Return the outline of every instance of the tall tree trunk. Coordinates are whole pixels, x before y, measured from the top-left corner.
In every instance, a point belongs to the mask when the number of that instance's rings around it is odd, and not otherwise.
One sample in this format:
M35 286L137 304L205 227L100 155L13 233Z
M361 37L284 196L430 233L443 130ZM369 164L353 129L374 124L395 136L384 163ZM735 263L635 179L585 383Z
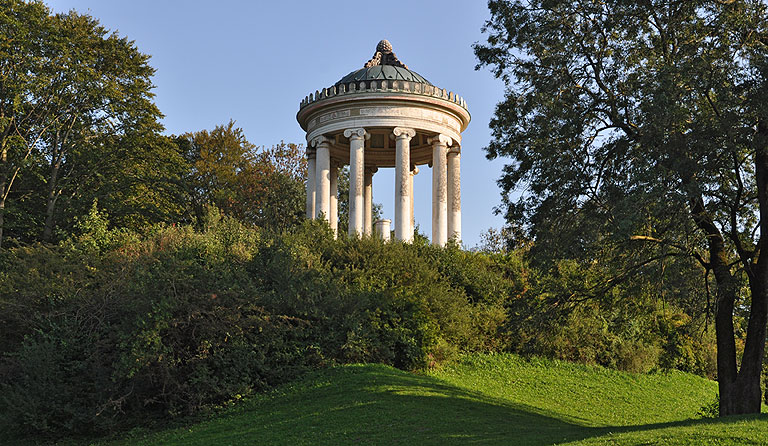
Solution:
M61 165L61 160L59 159L53 163L51 170L46 207L46 215L43 233L43 240L50 242L53 236L53 232L55 211L55 207L58 196L58 177Z
M63 135L57 129L52 145L52 156L50 173L48 183L48 193L46 203L46 214L43 233L43 240L48 242L52 241L55 218L55 213L56 203L60 194L59 177L70 134L77 118L73 117L70 121L69 125Z
M7 195L7 191L9 179L10 167L8 164L7 155L7 146L8 136L13 123L12 122L7 124L7 128L4 129L2 135L0 135L0 248L2 250L5 209L5 204Z
M12 181L12 177L10 174L10 167L7 160L7 149L4 143L2 148L0 148L0 248L1 250L4 238L4 227L5 207L8 194L8 190L11 186Z
M720 388L720 415L751 414L760 413L762 400L761 379L762 366L766 336L766 318L768 314L768 295L765 290L764 280L757 279L750 286L752 300L747 331L746 341L741 363L741 367L735 379L727 380L718 379Z
M4 227L5 205L6 200L5 197L5 192L7 181L7 172L4 167L0 171L0 249L2 249L3 237L4 236L3 231Z
M734 400L735 405L729 413L735 414L746 413L759 413L761 409L761 388L760 383L765 349L768 320L768 247L764 246L768 230L768 125L764 119L759 119L753 143L755 152L755 171L760 217L760 237L756 249L757 258L743 265L748 274L751 300L745 345L741 363L741 369L736 381ZM721 402L721 414L723 410Z
M710 252L717 285L717 305L715 318L717 350L717 369L720 400L719 411L720 416L760 413L762 396L760 383L762 362L766 331L766 294L762 279L750 280L750 286L752 302L747 333L747 340L741 362L741 368L737 369L737 354L735 346L733 315L737 292L737 284L726 261L726 251L720 240L710 239Z
M737 280L732 274L728 252L722 234L707 212L702 196L696 193L691 193L689 203L693 219L699 229L706 234L709 250L710 265L714 274L717 285L717 302L715 320L717 351L717 369L719 392L719 416L759 413L761 408L761 397L760 378L765 335L766 295L764 285L765 281L760 279L759 274L749 278L752 300L747 339L749 350L745 349L741 364L741 370L738 369L733 319L738 287ZM697 190L694 179L689 178L685 181L690 190ZM763 348L755 345L758 339Z
M735 371L736 350L731 348L734 338L733 329L733 304L728 308L722 308L718 307L716 317L718 373L718 380L720 399L719 414L723 416L741 414L758 414L761 409L762 393L760 385L763 353L765 341L765 309L761 310L756 307L765 307L766 294L750 286L752 290L752 305L748 325L746 346L742 358L740 371Z
M61 135L59 130L56 130L51 146L52 151L51 156L51 161L50 172L48 180L48 193L46 199L46 215L42 237L44 241L51 241L53 233L53 220L55 208L56 193L58 176L60 168L62 156L59 144Z
M707 226L710 257L710 261L717 285L717 294L715 314L716 343L717 347L717 372L720 400L719 411L721 416L738 413L736 407L741 400L740 392L736 384L738 373L736 348L734 334L733 314L737 293L737 287L735 279L731 273L723 239L716 227L710 220L705 218L705 222L699 222L700 227Z
M736 372L736 351L732 348L734 336L733 329L733 306L736 296L735 283L725 275L721 278L716 275L719 295L722 288L728 297L723 296L723 308L719 297L716 318L718 354L718 379L720 394L720 415L751 414L760 413L762 401L761 377L768 321L768 250L764 245L765 236L768 235L768 127L764 120L759 120L754 140L755 158L755 170L760 216L760 237L756 249L757 259L741 257L742 265L748 276L751 301L744 351L742 355L740 371ZM716 257L721 265L720 259L725 259L725 247L719 247L724 257ZM711 256L713 245L710 237Z

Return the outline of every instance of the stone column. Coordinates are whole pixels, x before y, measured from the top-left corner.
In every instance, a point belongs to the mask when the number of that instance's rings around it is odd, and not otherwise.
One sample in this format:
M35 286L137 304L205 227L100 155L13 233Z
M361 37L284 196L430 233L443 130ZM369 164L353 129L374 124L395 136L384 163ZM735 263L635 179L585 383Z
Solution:
M415 227L414 199L415 195L414 190L414 178L419 172L418 166L413 166L410 176L409 180L410 202L410 215L409 219L410 225L409 234L414 235Z
M433 230L432 228L433 234L433 241L434 239L434 232L435 222L437 217L436 210L437 208L435 204L435 197L437 193L437 177L435 174L435 165L433 161L429 162L429 166L432 170L431 185L431 195L432 199L431 212L431 219ZM429 140L431 145L431 138L430 140Z
M315 201L316 205L315 210L317 218L323 218L328 220L330 216L330 140L322 136L313 139L313 145L316 149L316 196Z
M372 181L373 175L377 172L378 168L366 168L364 176L364 235L371 236L373 231L372 224Z
M460 147L452 147L447 154L447 182L448 188L447 192L448 212L447 220L448 232L448 239L461 243L461 217L460 174Z
M344 136L350 140L350 181L349 204L349 234L359 236L363 234L364 230L364 143L367 134L364 128L345 129Z
M338 163L332 161L330 172L330 215L329 222L335 238L338 234L338 172L339 168Z
M307 191L306 204L306 217L309 219L315 219L315 206L316 184L316 159L315 150L308 146L307 151L308 166L306 190Z
M413 238L413 232L411 226L410 205L411 207L410 198L411 194L410 187L410 180L412 177L410 174L410 141L415 135L415 129L395 127L392 131L396 138L396 159L395 166L396 170L395 189L395 237L399 240L407 242L411 242Z
M444 135L439 135L429 139L429 143L432 144L433 150L433 188L432 207L433 211L432 232L432 245L445 246L448 238L447 219L447 163L446 154L447 148L452 142L451 138Z

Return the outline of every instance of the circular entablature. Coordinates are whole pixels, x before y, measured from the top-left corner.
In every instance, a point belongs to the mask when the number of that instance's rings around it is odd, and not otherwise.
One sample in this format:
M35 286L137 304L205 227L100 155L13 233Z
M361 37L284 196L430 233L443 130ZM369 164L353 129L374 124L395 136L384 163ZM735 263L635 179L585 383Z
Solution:
M365 128L369 136L365 142L364 148L365 152L365 166L372 168L386 168L395 166L395 155L396 143L392 135L392 128ZM419 165L432 164L432 146L428 141L429 137L434 137L438 133L422 131L416 131L416 135L410 140L411 165ZM330 151L331 159L339 165L349 164L349 140L345 138L342 131L333 132L323 135L331 140Z

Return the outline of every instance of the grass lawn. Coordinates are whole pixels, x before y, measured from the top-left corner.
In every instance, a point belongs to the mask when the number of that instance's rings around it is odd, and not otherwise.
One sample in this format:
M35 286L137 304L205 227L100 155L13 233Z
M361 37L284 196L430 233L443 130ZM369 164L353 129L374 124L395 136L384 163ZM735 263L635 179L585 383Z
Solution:
M539 359L528 360L512 355L474 356L455 365L423 375L409 373L379 365L344 366L318 372L299 382L241 404L238 408L201 423L156 433L134 432L120 440L101 444L110 446L131 445L386 445L392 444L453 445L644 444L768 444L768 415L711 420L694 419L700 407L714 400L716 383L694 376L678 372L636 375L600 368Z

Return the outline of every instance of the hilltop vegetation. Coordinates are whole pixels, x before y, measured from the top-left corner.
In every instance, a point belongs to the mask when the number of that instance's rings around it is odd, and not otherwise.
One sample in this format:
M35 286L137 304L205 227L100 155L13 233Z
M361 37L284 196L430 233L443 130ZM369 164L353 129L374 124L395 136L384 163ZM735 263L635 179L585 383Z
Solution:
M528 322L529 313L513 313L527 302L535 309L540 301L540 284L517 253L494 255L433 247L422 237L413 244L386 243L373 239L334 239L326 223L308 222L281 233L250 227L211 209L199 231L190 226L154 226L142 234L120 229L109 229L106 217L95 209L80 224L80 234L55 245L38 245L4 251L0 257L0 321L3 325L0 409L0 421L13 432L59 436L74 433L97 433L204 411L280 385L314 368L346 363L375 362L409 370L440 365L463 353L514 350L526 333L542 325ZM536 336L548 340L547 348L571 359L629 365L640 370L664 368L664 351L705 351L693 341L687 325L661 325L665 313L638 314L631 324L599 314L573 313L558 329L583 337ZM598 357L568 355L594 351L593 340L603 338L616 347L603 349ZM650 329L641 340L631 338L636 323ZM647 350L657 353L642 356L642 363L626 361ZM676 330L674 338L654 327ZM612 322L595 332L592 326ZM527 347L536 352L536 342Z
M498 332L504 320L503 303L514 284L488 259L455 249L439 250L422 241L415 245L385 244L376 240L333 240L327 225L311 222L281 235L247 227L233 219L211 213L201 233L189 227L155 227L144 235L106 228L106 221L94 210L83 234L54 247L42 245L5 251L0 259L0 291L4 332L0 404L3 423L15 431L57 434L72 432L97 432L157 417L191 414L278 385L313 367L350 362L378 362L406 369L419 368L464 351L492 350L498 347Z

